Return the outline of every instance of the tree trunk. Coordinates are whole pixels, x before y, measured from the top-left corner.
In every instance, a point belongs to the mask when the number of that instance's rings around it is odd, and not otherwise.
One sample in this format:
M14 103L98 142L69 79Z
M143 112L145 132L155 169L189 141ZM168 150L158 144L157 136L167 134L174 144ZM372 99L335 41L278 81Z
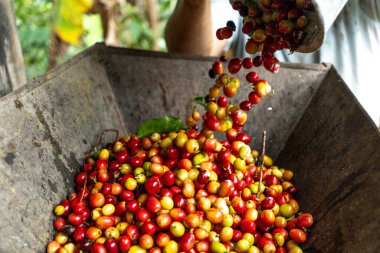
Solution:
M147 5L147 14L149 23L153 33L154 41L152 48L152 50L156 50L157 51L159 50L159 46L158 42L159 34L158 24L159 20L158 5L157 0L148 0L146 1Z
M48 61L48 69L50 69L56 66L57 64L58 58L62 56L66 53L68 45L62 40L60 38L56 33L52 31L51 33L50 40L49 54Z
M0 97L25 84L26 83L26 79L21 47L16 27L15 18L14 14L13 7L11 0L1 0L0 3L0 72Z

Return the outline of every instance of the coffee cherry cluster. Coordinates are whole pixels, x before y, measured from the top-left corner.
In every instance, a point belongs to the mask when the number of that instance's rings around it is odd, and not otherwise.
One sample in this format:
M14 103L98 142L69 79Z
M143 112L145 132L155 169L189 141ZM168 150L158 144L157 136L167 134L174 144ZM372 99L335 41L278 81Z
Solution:
M303 252L298 245L304 243L307 237L306 230L314 223L311 214L299 214L299 204L294 198L297 190L290 181L293 177L293 172L273 165L272 160L266 155L263 160L262 174L259 173L258 163L259 153L248 146L251 140L249 135L232 128L226 131L226 139L220 142L212 136L208 137L193 129L163 134L156 133L148 137L139 138L134 135L122 138L112 144L108 144L98 152L87 158L75 178L76 192L56 206L54 211L57 216L54 222L54 227L57 233L47 247L47 253L74 253L87 252L98 253L111 252L152 253L203 252L221 253L234 251L240 253L247 252L260 253Z
M268 70L273 73L277 73L280 67L280 63L274 54L277 50L288 49L293 52L300 45L305 37L305 29L308 23L307 11L313 11L314 7L311 0L260 0L259 3L252 1L231 0L232 8L237 11L243 18L242 32L250 37L245 44L245 48L246 52L253 55L259 52L262 53L253 59L257 66L263 65ZM217 38L221 40L231 38L233 30L229 24L225 27L218 29L216 33Z
M223 57L219 60L214 62L209 72L211 78L215 78L215 82L211 88L205 98L206 106L205 104L206 112L203 116L203 125L202 134L209 136L215 131L225 132L232 128L242 131L248 117L246 112L250 110L252 106L258 104L260 100L271 92L271 86L266 80L260 79L258 75L255 71L251 71L246 74L246 80L250 85L251 92L248 95L247 100L242 101L239 106L235 106L227 99L234 97L237 93L240 86L240 81L238 78L230 76L224 72L223 62L228 60ZM249 70L254 66L254 64L251 58L244 58L243 61L238 58L233 58L228 63L228 71L232 74L238 73L242 67ZM194 120L190 120L191 116L187 121L189 127L195 127L198 119L192 118Z

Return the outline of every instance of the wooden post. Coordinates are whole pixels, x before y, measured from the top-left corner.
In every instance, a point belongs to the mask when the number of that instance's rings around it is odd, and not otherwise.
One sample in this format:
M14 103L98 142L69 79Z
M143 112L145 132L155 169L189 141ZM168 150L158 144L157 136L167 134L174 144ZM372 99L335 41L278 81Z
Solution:
M25 84L26 83L26 79L21 47L17 31L15 22L15 18L13 8L11 0L2 0L0 3L0 72L0 97Z

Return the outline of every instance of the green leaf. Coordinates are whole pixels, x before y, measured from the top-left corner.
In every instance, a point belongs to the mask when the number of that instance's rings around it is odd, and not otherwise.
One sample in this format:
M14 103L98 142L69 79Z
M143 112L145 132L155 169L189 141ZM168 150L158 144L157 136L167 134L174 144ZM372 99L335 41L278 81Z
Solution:
M161 118L153 119L149 120L142 123L138 130L137 136L141 138L141 137L145 137L150 135L154 133L161 133L178 131L178 130L183 128L183 124L181 120L177 118L170 116L165 116Z
M200 105L205 107L206 106L206 102L205 97L197 97L193 99L193 103L194 102Z

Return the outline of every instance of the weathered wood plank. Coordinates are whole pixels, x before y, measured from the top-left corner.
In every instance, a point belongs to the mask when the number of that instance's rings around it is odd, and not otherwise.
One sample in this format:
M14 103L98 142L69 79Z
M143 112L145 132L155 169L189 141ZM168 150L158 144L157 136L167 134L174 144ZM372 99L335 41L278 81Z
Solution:
M316 223L312 230L311 240L308 244L306 252L375 252L380 248L379 229L380 219L380 195L377 191L380 177L380 134L375 125L340 78L335 69L331 69L327 77L322 83L310 104L305 111L300 121L286 143L278 158L278 163L282 166L294 169L296 175L295 180L299 190L300 204L303 210L313 213L315 217Z
M0 252L8 253L25 252L45 252L46 245L53 236L53 214L54 206L64 199L73 188L75 172L80 168L82 153L92 147L97 141L101 132L107 128L114 128L119 129L121 134L126 132L105 73L103 67L99 64L97 55L95 51L90 55L80 55L75 59L37 79L30 85L0 99L0 218L0 234L2 238L0 246Z

